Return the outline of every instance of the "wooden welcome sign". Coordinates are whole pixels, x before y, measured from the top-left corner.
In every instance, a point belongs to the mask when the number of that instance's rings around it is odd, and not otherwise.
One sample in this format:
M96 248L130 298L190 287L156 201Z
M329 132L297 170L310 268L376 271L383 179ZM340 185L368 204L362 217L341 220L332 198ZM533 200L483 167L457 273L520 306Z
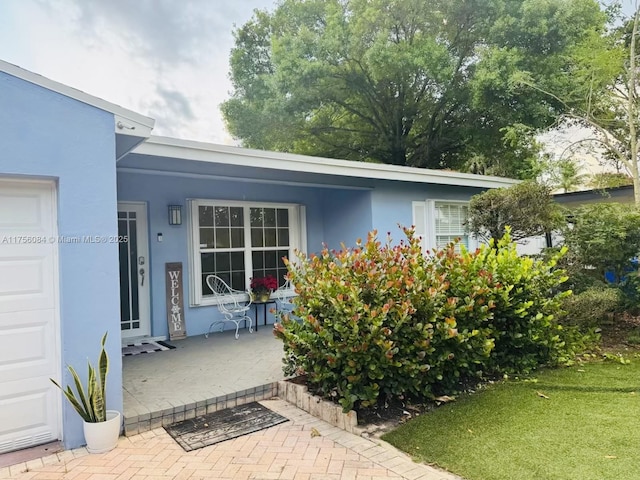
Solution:
M183 270L181 261L172 263L166 263L166 298L167 318L169 330L169 336L170 340L186 338L186 327L184 315L183 278Z

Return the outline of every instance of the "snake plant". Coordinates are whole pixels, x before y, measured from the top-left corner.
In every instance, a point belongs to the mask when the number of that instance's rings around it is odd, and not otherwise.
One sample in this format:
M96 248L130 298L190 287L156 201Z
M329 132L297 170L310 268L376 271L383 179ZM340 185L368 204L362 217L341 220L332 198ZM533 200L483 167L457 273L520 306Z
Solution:
M68 365L67 368L73 378L77 392L77 395L68 384L65 389L53 379L50 379L63 393L66 398L82 418L85 422L92 423L102 422L106 421L105 395L106 381L109 365L109 359L105 347L108 331L103 336L101 342L101 351L99 356L97 373L89 361L88 364L88 378L86 392L76 371L72 366Z

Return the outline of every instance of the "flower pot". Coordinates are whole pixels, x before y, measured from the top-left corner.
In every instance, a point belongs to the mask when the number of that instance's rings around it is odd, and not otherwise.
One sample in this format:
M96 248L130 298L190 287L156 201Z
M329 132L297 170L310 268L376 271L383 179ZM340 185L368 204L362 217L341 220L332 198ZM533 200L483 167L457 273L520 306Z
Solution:
M87 422L83 422L84 433L85 439L89 453L104 453L113 449L117 444L121 429L121 416L120 412L112 410L107 410L106 415L107 420L104 422L91 423Z
M266 291L264 292L251 292L251 296L252 302L263 303L267 303L270 299L271 293L270 291Z
M270 299L270 292L264 292L259 294L259 301L262 302L268 302Z

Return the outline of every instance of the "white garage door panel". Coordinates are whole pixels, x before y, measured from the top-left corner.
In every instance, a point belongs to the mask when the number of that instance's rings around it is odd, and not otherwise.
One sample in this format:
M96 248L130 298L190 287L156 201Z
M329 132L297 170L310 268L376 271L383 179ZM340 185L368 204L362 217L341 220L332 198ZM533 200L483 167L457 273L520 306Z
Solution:
M0 299L0 312L43 309L53 308L55 301L53 272L54 268L52 247L35 246L30 248L26 244L18 248L14 247L4 248L0 245ZM28 251L29 255L25 255Z
M0 314L0 377L7 382L36 376L47 376L56 377L57 365L51 362L51 358L55 356L54 344L51 339L55 337L54 326L46 320L54 314L50 311L26 311L13 313Z
M16 186L16 182L0 181L0 231L9 234L16 234L20 235L29 234L33 235L45 233L48 229L46 228L51 222L51 214L50 203L47 198L43 198L42 192L26 190L21 186Z
M50 418L56 418L55 404L57 405L53 390L47 386L48 378L36 378L27 379L5 384L0 395L0 453L9 451L35 444L56 440L50 426Z
M54 240L57 234L55 208L55 185L51 182L43 182L0 179L0 453L11 451L58 439L60 435L60 394L49 378L60 379L58 308L58 294L57 245Z
M43 268L42 269L43 258L26 257L28 258L0 258L0 293L3 297L19 295L33 295L42 292L43 288L41 281Z

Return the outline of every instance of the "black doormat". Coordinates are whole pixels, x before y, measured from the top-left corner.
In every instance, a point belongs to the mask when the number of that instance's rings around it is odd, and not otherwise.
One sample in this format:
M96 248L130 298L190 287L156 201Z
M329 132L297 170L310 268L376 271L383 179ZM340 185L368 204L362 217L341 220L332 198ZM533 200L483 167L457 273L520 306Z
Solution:
M176 347L166 342L162 341L143 341L135 343L129 344L122 347L122 356L129 356L141 354L151 353L168 350L175 349Z
M163 427L185 451L190 451L238 437L277 425L289 420L256 402L215 412L179 422Z

